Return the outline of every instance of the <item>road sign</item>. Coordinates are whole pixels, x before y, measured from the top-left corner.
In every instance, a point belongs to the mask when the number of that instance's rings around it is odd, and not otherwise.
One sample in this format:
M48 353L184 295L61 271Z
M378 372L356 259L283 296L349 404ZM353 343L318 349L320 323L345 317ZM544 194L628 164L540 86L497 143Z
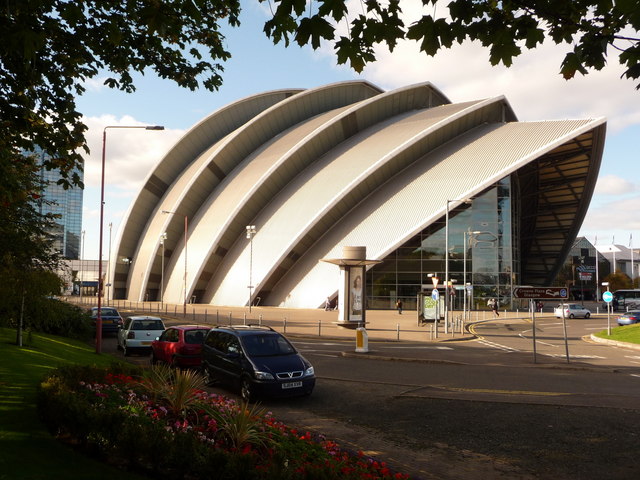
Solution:
M431 298L436 301L438 300L439 296L439 292L435 287L432 291Z
M606 303L610 303L613 299L613 295L610 291L606 291L602 293L602 298Z
M514 298L527 299L568 299L568 289L564 287L515 287L513 290L513 294Z

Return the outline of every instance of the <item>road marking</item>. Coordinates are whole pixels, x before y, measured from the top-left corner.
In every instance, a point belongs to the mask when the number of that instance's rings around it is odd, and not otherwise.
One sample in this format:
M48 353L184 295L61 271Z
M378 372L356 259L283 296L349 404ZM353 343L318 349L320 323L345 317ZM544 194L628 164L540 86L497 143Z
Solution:
M536 343L557 348L558 346L556 345L544 342L541 341L536 339ZM522 333L518 335L520 336L520 337L526 340L530 340L529 338L525 336Z
M517 352L521 350L493 342L483 339L478 342L489 347L499 349L504 351L513 352Z
M606 357L599 356L593 355L574 355L570 354L570 358L591 359L606 359ZM543 354L550 357L561 358L566 358L566 354Z
M640 375L638 374L630 374L630 376L635 377L636 377L640 378Z
M453 350L453 348L452 347L440 346L387 346L385 347L379 347L382 349L411 349L420 350L418 349L427 350Z
M444 390L463 392L480 393L496 394L507 395L517 395L540 396L562 396L573 395L572 393L558 392L548 392L530 391L512 390L490 389L480 389L456 387L436 386L432 387L437 388Z

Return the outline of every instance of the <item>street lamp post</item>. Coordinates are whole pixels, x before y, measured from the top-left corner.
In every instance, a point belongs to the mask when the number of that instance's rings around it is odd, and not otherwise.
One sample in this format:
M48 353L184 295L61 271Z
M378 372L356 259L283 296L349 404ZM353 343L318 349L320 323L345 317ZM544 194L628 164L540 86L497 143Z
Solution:
M249 283L248 287L249 291L249 313L251 313L252 301L252 291L253 287L252 282L252 240L254 236L257 232L255 225L246 225L246 238L249 239L250 249L250 253L249 276Z
M467 250L469 246L469 243L474 236L483 232L479 231L463 231L464 248L463 251L463 282L464 286L463 305L463 317L466 322L467 319L467 290L470 284L467 281ZM470 300L468 311L471 307L471 301Z
M445 334L448 333L449 323L449 292L448 290L450 281L449 276L449 217L450 203L454 202L471 203L470 199L457 199L450 200L449 198L446 202L445 217L445 279L444 281L446 294L445 299L445 314L444 318L445 328Z
M160 130L164 130L164 126L105 126L103 132L102 156L101 163L101 183L100 206L99 235L98 275L98 295L96 325L96 353L100 355L102 344L102 317L101 313L103 281L102 276L102 259L103 237L104 211L104 196L106 148L107 129L122 129L126 128L131 129Z
M184 265L184 286L183 284L184 291L183 314L186 317L186 310L188 294L187 289L188 257L187 258L188 250L188 216L184 214L184 241L185 245L184 250L184 256L185 260ZM175 214L175 211L162 210L161 213L166 214Z
M85 237L85 230L82 230L81 234L82 236L81 254L80 265L80 269L79 282L80 286L79 291L80 303L82 303L83 299L83 286L84 264L84 259Z
M165 231L160 237L160 243L162 247L161 266L161 275L160 296L160 300L162 306L163 304L164 279L164 271L165 249L165 241L167 238L167 234Z
M111 261L111 257L112 227L113 225L111 221L109 224L109 245L108 254L107 273L106 277L107 281L106 287L107 287L105 299L105 303L107 306L109 301L110 295L110 288L111 284L109 280L110 279Z

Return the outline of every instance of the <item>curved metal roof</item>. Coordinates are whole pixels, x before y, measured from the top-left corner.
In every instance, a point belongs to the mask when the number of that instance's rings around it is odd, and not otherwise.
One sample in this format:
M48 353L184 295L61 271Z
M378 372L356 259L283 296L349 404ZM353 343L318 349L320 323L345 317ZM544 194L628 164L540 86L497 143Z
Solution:
M554 277L582 222L592 194L601 159L605 127L604 119L518 122L505 97L453 104L433 85L425 83L385 92L366 82L344 82L306 91L284 91L253 97L214 114L209 119L240 109L243 115L227 115L237 120L203 137L201 129L195 126L159 164L129 212L117 251L119 256L134 256L134 264L128 269L122 264L115 269L116 293L126 282L128 299L143 299L143 292L160 287L159 236L167 230L164 301L178 303L195 294L197 301L222 305L246 305L248 267L251 255L254 294L271 305L314 307L321 305L336 283L337 268L317 261L322 258L339 256L343 245L367 245L367 256L379 260L442 216L448 199L470 198L510 174L518 183L520 215L528 221L519 228L524 282L541 285ZM252 253L244 231L249 223L257 226ZM160 196L147 187L155 177L165 182ZM197 146L179 156L183 144L190 145L190 136L197 137ZM188 217L188 252L184 240L184 215ZM239 105L254 105L251 115ZM162 216L162 209L176 213ZM252 104L260 97L261 108Z

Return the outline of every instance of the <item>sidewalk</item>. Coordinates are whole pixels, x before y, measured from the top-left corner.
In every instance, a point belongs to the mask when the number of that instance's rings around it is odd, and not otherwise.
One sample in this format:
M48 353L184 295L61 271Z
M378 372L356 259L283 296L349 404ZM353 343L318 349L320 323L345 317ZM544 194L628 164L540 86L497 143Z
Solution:
M190 304L186 305L186 316L184 305L169 304L156 302L132 302L121 300L115 300L106 305L116 307L123 316L131 312L146 312L150 315L156 315L166 319L172 324L201 323L211 325L250 324L260 324L269 326L280 332L290 335L299 335L356 340L356 324L345 326L338 324L338 312L319 309L295 309L276 307L252 307L250 312L248 307L236 307ZM369 341L396 341L435 342L468 340L475 337L465 329L468 324L493 319L490 310L467 312L468 321L462 323L463 311L450 311L451 328L445 333L443 321L438 323L437 333L433 321L419 326L416 311L406 310L400 315L396 310L367 310L366 315L366 328ZM500 320L524 319L529 317L528 312L501 312ZM96 297L83 297L83 304L88 307L96 304ZM67 297L68 302L78 303L78 297Z

